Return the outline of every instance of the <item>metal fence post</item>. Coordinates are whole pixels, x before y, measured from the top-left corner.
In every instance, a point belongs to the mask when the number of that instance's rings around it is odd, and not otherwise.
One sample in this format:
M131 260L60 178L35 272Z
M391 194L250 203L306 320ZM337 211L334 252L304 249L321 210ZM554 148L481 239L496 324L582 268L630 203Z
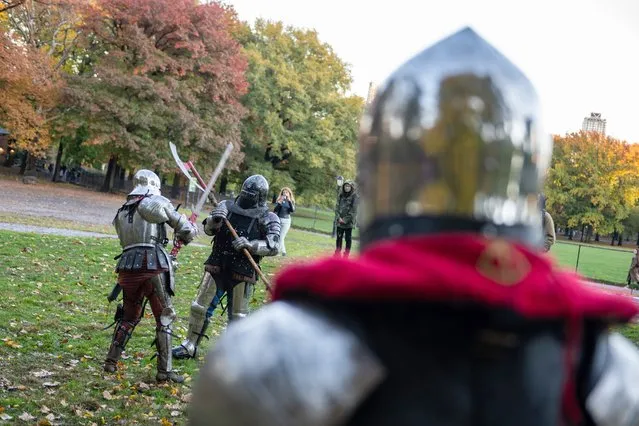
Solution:
M317 218L318 207L316 206L315 205L314 216L314 220L312 225L312 229L315 230L316 230L315 226Z
M575 271L578 272L578 268L580 256L581 247L582 247L580 243L578 246L578 251L577 258L576 262Z

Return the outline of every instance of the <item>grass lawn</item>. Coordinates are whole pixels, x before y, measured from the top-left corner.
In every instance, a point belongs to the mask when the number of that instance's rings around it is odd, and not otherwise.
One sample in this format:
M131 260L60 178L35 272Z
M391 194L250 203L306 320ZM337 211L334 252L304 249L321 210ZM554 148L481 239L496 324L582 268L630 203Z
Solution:
M577 256L579 252L578 272L584 276L597 281L614 284L625 284L628 270L632 256L632 250L609 249L596 246L582 245L580 250L577 244L559 242L552 247L551 252L559 264L574 271L577 264Z
M101 331L102 327L111 324L115 305L107 306L106 296L115 282L113 256L120 252L117 240L92 238L82 239L0 231L0 285L4 294L0 301L0 422L10 416L14 423L21 415L26 423L57 424L117 424L120 419L143 424L185 424L184 412L198 361L175 361L175 367L190 378L185 386L154 385L156 361L149 358L156 352L150 346L154 338L154 323L149 309L127 346L128 358L123 361L124 367L116 377L103 374L101 367L113 330ZM180 337L185 335L191 301L202 273L202 263L210 251L208 247L185 247L180 254L181 265L177 277L177 296L173 299L178 315L175 331ZM288 250L298 258L310 258L328 250L329 237L292 230L287 239ZM274 257L263 261L265 272L270 276L285 261L295 261L291 258ZM217 313L211 331L212 339L220 333L226 320ZM252 304L253 308L260 306L266 296L263 285L258 285Z
M0 284L4 294L0 301L0 419L13 423L23 418L22 424L132 424L186 424L185 412L190 396L190 388L199 366L199 361L175 361L175 368L188 376L186 385L156 385L154 381L156 361L150 359L156 350L150 347L154 337L154 323L149 309L130 340L122 368L117 375L105 375L101 368L111 337L112 329L102 332L101 328L111 323L115 305L107 306L106 297L115 280L113 256L120 252L117 240L92 238L82 239L0 231ZM184 336L188 321L189 307L202 271L202 263L210 250L206 247L185 247L180 255L181 266L177 276L177 296L173 299L178 315L175 330L177 335ZM288 252L295 257L264 259L263 266L270 277L281 264L332 252L332 240L326 236L291 230L287 239ZM210 333L212 340L222 331L225 321L217 312ZM266 297L264 286L258 285L251 307L258 308ZM639 342L639 326L630 326L621 330L635 342ZM208 343L204 341L202 353L206 352ZM564 250L563 245L557 245L555 251Z

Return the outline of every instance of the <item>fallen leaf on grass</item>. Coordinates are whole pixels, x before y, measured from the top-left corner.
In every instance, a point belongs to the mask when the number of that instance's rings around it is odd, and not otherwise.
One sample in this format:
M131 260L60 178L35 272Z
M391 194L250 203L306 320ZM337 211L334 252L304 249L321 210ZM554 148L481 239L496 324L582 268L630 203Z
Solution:
M50 423L49 419L45 418L46 419L42 419L36 424L39 426L52 426L51 421Z
M45 417L45 418L50 421L54 421L55 420L55 416L54 414L50 414Z
M141 392L142 391L146 390L150 390L150 386L147 384L143 382L138 382L136 385L137 390Z
M47 414L50 413L51 410L45 405L43 405L40 410L43 414Z
M177 417L181 415L181 412L177 411L171 411L170 415L173 417Z
M192 394L190 393L184 395L180 398L182 402L187 403L189 403L191 400Z
M32 372L33 376L40 378L49 377L53 375L53 373L49 371L45 370L39 370L41 371Z
M0 414L0 420L8 421L13 419L13 417L5 413L1 413L3 414Z
M161 425L164 426L173 426L173 423L172 423L168 420L166 418L162 418L161 421Z
M68 404L65 400L61 400L60 403L61 406L63 407L67 407L68 405Z
M8 338L3 339L3 340L7 346L14 348L20 348L23 346Z
M103 394L104 399L108 400L112 400L113 398L113 397L110 393L109 391L104 391Z
M15 386L11 386L6 389L9 391L24 391L28 389L26 386L22 385L19 385Z
M87 244L80 240L75 240L74 239L73 244L85 246Z
M43 385L45 387L58 387L60 384L60 382L44 382Z
M29 422L30 421L35 420L35 417L26 412L23 412L18 418L21 420Z

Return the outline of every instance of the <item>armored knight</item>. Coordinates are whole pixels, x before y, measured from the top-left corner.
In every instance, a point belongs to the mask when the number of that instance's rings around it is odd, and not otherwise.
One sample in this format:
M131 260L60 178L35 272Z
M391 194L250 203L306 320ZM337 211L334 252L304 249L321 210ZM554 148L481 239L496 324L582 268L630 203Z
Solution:
M160 180L156 174L148 170L139 170L134 177L134 190L128 195L127 200L117 212L113 222L123 249L116 267L118 282L123 292L123 308L119 309L113 339L104 366L105 371L114 373L117 369L117 363L144 311L145 298L149 301L156 323L157 373L156 378L159 382L170 381L181 383L185 379L172 371L171 344L171 325L176 316L171 300L174 293L174 281L173 260L165 249L167 243L166 224L174 229L175 237L187 245L197 234L197 228L190 223L184 215L177 212L169 200L160 194Z
M249 309L249 303L257 277L256 272L244 253L244 248L249 251L257 265L264 256L274 256L278 253L281 224L277 215L269 211L267 204L269 186L267 180L262 175L252 175L244 181L241 192L235 201L221 201L203 223L205 233L214 237L213 250L206 262L203 275L196 298L192 302L187 339L180 346L173 348L173 357L180 359L196 357L197 348L205 334L210 322L210 318L223 293L227 294L228 321L232 321L247 316ZM224 222L226 218L237 232L239 238L235 239Z
M589 425L626 426L639 425L639 352L634 345L609 329L609 325L627 322L639 311L630 299L609 295L583 285L577 276L557 269L542 251L541 213L536 198L552 153L551 139L542 130L535 90L519 69L468 27L423 51L391 75L361 120L359 159L361 255L351 260L333 257L310 264L292 266L278 275L271 303L246 320L230 325L209 353L193 392L191 419L193 425L245 426L393 425L478 426Z

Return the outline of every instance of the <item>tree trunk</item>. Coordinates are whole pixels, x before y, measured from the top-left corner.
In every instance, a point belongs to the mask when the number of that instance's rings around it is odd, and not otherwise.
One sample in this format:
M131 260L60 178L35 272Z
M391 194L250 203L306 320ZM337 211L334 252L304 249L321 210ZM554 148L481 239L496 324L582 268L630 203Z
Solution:
M617 237L617 232L615 229L614 232L613 232L610 245L613 246Z
M57 153L55 165L52 178L52 182L57 182L61 166L61 161L63 153L64 147L63 143L61 138L59 144L58 151Z
M20 168L19 175L24 175L27 169L28 163L30 161L30 157L31 157L28 151L26 151Z
M120 190L124 189L125 186L126 170L125 168L120 166L119 172L117 175L118 182L117 183L117 188Z
M618 243L617 246L622 246L623 238L623 233L619 233L618 239Z
M222 175L220 183L219 192L220 195L225 194L227 189L228 181L228 174L226 170L225 170Z
M114 190L118 190L119 188L119 184L118 177L120 176L121 170L121 166L116 162L113 173L113 184L112 186Z
M595 236L595 241L598 242L600 241L600 237L599 233L596 233Z
M176 200L179 196L181 180L181 174L177 171L174 175L172 187L171 192L171 198Z
M637 245L639 248L639 232L637 232Z
M107 171L102 187L100 191L103 192L108 192L110 191L112 187L114 171L116 164L117 160L115 156L111 156L109 160Z
M585 225L582 225L580 238L580 242L584 242L585 229Z
M573 232L572 228L567 228L567 235L569 240L573 240Z
M128 181L132 181L135 174L135 171L133 170L129 170L129 173L127 179Z

